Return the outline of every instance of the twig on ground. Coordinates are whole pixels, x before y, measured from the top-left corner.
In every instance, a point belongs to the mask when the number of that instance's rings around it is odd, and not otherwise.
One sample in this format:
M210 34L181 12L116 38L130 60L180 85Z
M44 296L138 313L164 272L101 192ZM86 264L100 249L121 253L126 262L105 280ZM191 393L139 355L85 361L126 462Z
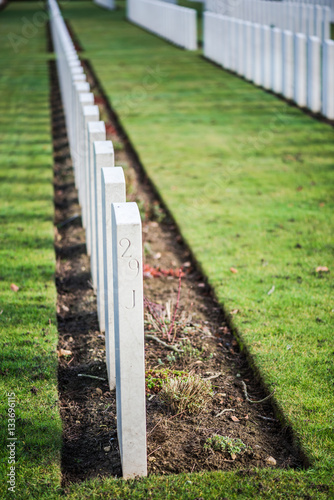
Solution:
M148 432L148 435L152 433L155 429L156 427L162 423L164 419L162 417L157 424L153 427L153 429ZM167 419L165 420L168 421L180 415L186 411L187 410L184 410L180 412L174 415L173 415Z
M257 417L262 419L265 420L275 422L277 422L277 419L269 417L267 417L260 415L256 415Z
M57 225L57 228L59 228L63 227L69 223L80 217L80 215L78 214L74 214L74 215L70 217L64 221L63 221Z
M158 450L162 448L162 446L161 446L157 447L157 448L147 455L147 457L148 457Z
M179 353L183 352L183 350L182 349L178 349L176 346L170 345L166 343L154 335L146 334L145 337L145 339L149 340L153 340L160 344L164 346L164 347Z
M222 375L222 372L220 372L218 373L208 377L204 378L204 380L211 380L217 378L221 375Z
M233 409L224 409L215 416L218 417L225 413L225 412L234 411L232 412L236 411Z
M170 337L175 323L176 315L179 307L181 288L181 284L182 268L180 268L179 271L179 279L178 292L177 299L172 320L170 327L167 333L167 337L170 342Z
M276 390L276 389L269 395L262 399L258 401L251 400L248 395L247 391L247 387L245 382L241 380L241 384L243 388L243 392L246 400L250 403L256 404L261 403L269 399L270 398L275 394Z
M78 374L79 377L83 377L99 380L104 381L107 379L100 377L87 374Z

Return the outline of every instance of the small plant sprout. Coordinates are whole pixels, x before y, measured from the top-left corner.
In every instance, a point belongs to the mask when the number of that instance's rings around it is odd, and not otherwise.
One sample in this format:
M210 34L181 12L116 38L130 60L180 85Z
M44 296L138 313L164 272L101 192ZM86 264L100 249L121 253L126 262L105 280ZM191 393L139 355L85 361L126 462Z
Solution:
M204 450L211 450L219 452L223 452L226 451L230 454L232 458L236 458L236 455L243 453L247 447L240 439L236 438L231 438L226 436L222 436L217 434L213 434L212 436L207 439L204 445Z
M185 371L171 370L165 367L160 369L152 369L146 370L145 376L146 380L146 392L149 394L156 394L161 391L164 382L168 379L176 378L185 375Z
M169 379L163 382L160 396L163 401L169 406L173 413L186 413L195 415L203 411L211 399L213 394L211 383L212 382L203 380L198 374L190 373L181 377Z

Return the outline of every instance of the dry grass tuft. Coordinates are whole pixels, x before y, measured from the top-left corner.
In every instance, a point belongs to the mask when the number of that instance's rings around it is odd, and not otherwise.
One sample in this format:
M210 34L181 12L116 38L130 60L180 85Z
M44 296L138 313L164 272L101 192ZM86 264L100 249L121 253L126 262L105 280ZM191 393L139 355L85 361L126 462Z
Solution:
M169 379L163 383L162 389L160 393L160 397L171 409L173 413L178 413L199 414L207 405L213 395L211 383L212 382L204 380L197 374L190 373L188 375L181 377Z

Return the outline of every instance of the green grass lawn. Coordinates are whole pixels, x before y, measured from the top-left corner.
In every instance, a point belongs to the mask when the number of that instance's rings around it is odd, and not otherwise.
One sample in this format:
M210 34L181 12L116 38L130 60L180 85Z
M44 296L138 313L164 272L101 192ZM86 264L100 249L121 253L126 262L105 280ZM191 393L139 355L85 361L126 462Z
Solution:
M49 88L45 30L45 26L32 31L23 29L40 9L37 3L11 4L0 14L0 90L1 98L0 129L0 198L1 237L0 250L0 346L1 424L0 428L1 452L1 469L0 498L41 498L43 491L48 492L51 486L55 492L60 483L61 424L57 404L57 333L55 311L56 290L54 281L55 259L53 243L53 222L52 151L50 133ZM16 481L15 493L9 492L7 483L9 468L8 398L7 393L15 393ZM17 292L11 290L12 283L20 287ZM23 33L33 35L27 38Z
M334 468L333 339L332 334L333 314L333 173L334 139L333 128L312 118L293 106L202 59L199 55L180 50L151 34L124 21L123 11L110 13L81 2L64 6L65 16L69 19L85 50L84 57L89 58L134 144L147 171L173 215L226 311L239 310L232 318L241 343L247 351L269 389L276 388L275 401L286 423L291 426L316 476L330 479ZM318 266L329 266L330 273L315 272ZM239 271L231 274L231 266Z

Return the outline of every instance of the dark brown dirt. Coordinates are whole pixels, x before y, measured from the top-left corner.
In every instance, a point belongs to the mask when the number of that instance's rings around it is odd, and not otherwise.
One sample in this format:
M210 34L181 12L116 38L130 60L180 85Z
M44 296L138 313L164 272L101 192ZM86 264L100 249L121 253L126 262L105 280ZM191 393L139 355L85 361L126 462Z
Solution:
M270 399L263 403L255 404L247 402L241 380L246 384L251 399L260 400L266 396L247 363L225 320L221 307L216 303L203 277L197 269L173 222L161 207L147 182L141 182L134 156L127 153L123 134L117 131L117 123L111 121L110 105L100 91L90 73L89 79L101 111L101 118L107 123L108 139L113 141L116 153L116 164L123 166L127 180L128 200L138 202L143 216L143 236L146 271L144 282L145 298L152 303L164 306L169 299L176 303L179 285L178 270L182 267L186 275L181 279L181 296L176 318L174 344L185 338L191 347L185 355L173 357L174 352L151 339L146 342L146 369L151 374L161 369L191 371L205 378L211 378L213 396L207 408L195 417L186 414L174 415L160 398L157 386L148 387L147 408L148 474L166 474L192 471L260 467L301 467L298 451L293 448L287 431L281 427L272 410ZM52 108L54 155L55 216L55 243L57 258L57 270L59 349L59 389L61 414L63 421L63 443L62 460L63 484L97 477L122 475L117 439L115 393L108 388L103 335L98 329L96 310L96 299L90 281L90 262L86 253L85 234L81 221L58 86L55 66L51 62ZM229 454L204 450L205 441L214 433L241 439L248 450L234 457ZM156 331L146 308L146 333L167 341ZM158 269L173 270L173 276L149 277ZM268 457L273 457L277 465L270 465Z

